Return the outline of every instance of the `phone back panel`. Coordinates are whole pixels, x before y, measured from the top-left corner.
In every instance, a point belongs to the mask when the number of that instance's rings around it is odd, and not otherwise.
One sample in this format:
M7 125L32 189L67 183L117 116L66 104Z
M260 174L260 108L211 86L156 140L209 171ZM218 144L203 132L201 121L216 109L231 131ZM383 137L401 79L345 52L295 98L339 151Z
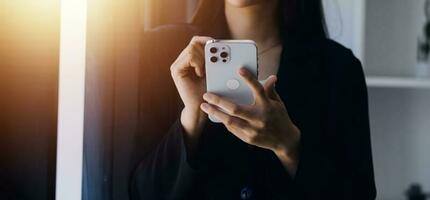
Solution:
M247 84L242 79L238 73L238 70L242 67L247 68L256 78L258 74L257 48L254 42L246 40L242 41L232 40L210 40L205 47L205 54L207 91L225 98L237 104L249 105L254 103L254 98L252 92ZM219 122L219 121L210 116L210 119L215 122ZM227 53L227 57L224 57L223 51ZM216 61L213 57L217 57ZM214 50L216 48L216 53Z

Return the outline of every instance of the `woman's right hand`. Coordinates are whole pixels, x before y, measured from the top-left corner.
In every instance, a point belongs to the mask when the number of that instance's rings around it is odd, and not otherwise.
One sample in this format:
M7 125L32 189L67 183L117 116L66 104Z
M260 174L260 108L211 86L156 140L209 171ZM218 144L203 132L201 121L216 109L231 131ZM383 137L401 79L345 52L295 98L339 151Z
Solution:
M201 111L200 106L203 102L203 95L206 91L206 84L204 62L205 64L204 51L205 42L213 38L208 37L194 36L188 45L181 53L176 60L170 67L172 77L181 98L185 106L181 114L181 122L189 138L193 140L198 138L207 119L207 115Z

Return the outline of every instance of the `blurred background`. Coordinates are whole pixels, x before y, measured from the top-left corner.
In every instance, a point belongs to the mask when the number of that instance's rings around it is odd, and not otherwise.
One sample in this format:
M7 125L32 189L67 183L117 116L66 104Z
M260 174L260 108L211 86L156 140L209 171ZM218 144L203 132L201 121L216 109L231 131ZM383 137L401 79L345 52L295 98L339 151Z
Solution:
M427 0L323 0L330 37L350 48L362 62L367 78L372 136L373 157L378 194L377 199L390 200L407 199L406 192L412 184L419 184L424 191L430 192L430 93L430 8ZM144 132L151 132L139 122L154 115L138 105L148 101L142 88L152 88L151 83L138 76L140 58L141 36L144 31L162 25L176 23L186 23L192 15L198 0L88 0L87 49L85 116L83 199L128 199L128 184L131 173L139 159L152 147L148 144L160 138L147 137ZM60 0L0 0L0 199L54 199L55 179L57 128L58 76L60 33Z

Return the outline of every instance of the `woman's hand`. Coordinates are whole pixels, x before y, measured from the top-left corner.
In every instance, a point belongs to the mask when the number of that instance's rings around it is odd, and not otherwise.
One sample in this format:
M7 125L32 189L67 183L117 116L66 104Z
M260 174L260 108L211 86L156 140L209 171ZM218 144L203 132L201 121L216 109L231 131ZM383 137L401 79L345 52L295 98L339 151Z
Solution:
M185 106L181 114L181 122L188 136L193 140L199 137L203 125L207 117L199 108L200 105L203 101L202 96L206 90L205 76L204 59L204 46L206 42L213 38L194 36L188 45L181 53L176 60L170 67L172 77L181 98Z
M291 175L295 175L298 161L298 148L301 134L297 127L292 122L286 108L280 97L275 90L274 86L277 79L276 76L269 77L264 86L248 71L244 68L240 68L239 73L250 87L254 95L255 101L254 105L237 105L226 99L211 93L207 93L202 97L209 103L201 103L201 109L206 113L215 117L221 121L230 132L246 143L271 150L277 155Z

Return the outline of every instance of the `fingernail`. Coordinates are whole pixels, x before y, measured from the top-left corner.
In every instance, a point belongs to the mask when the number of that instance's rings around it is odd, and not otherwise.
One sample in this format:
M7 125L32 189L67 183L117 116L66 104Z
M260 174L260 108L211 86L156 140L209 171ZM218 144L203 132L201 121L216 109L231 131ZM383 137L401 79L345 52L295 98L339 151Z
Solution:
M206 100L211 100L213 96L211 96L213 95L209 93L205 93L203 96L203 99Z
M204 111L208 110L209 106L207 103L202 103L201 106L202 110L204 110Z
M246 75L246 69L243 67L241 67L238 72L240 75Z

